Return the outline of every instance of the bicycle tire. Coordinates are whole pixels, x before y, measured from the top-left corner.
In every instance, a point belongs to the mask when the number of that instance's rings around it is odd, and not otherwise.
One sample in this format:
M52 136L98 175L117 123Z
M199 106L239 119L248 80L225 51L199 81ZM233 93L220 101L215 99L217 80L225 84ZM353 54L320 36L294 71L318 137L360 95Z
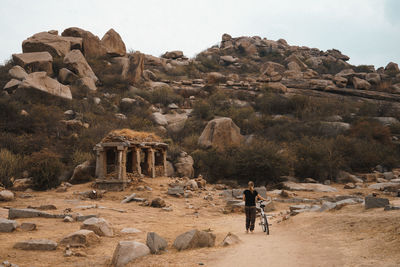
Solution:
M265 214L263 215L262 215L260 219L261 219L261 222L260 222L262 229L263 232L266 232L267 231L267 227L268 227L266 224L265 218Z
M268 236L270 233L269 228L269 224L267 218L267 216L268 215L264 214L264 219L265 229L264 233L265 231Z

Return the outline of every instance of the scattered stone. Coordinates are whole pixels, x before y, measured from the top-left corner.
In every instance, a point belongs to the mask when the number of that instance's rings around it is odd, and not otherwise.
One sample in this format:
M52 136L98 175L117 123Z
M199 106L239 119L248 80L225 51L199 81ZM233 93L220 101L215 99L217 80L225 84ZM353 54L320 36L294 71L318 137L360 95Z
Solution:
M336 208L336 203L327 201L324 201L322 204L321 209L319 211L321 212L331 210Z
M188 182L187 180L186 186L185 184L186 189L192 190L194 191L198 189L198 185L196 181L197 180L191 179Z
M64 245L68 245L72 247L78 247L85 246L87 247L91 245L100 241L99 236L96 235L93 231L87 230L80 230L78 231L70 234L63 238L60 243Z
M234 234L229 232L225 238L224 239L222 243L222 246L229 246L240 243L241 241L239 237Z
M8 217L9 219L24 218L44 217L45 218L59 218L63 216L61 215L55 215L41 211L34 209L22 209L10 208Z
M46 210L55 210L57 209L56 206L55 206L51 204L47 205L42 205L37 207L31 206L26 207L30 209Z
M31 223L27 222L26 223L22 223L20 227L21 230L26 231L31 231L36 230L37 227L35 223Z
M294 191L305 191L324 192L337 192L337 189L334 188L330 186L319 184L301 183L287 182L283 182L282 185L283 189Z
M63 220L63 222L72 222L75 220L73 218L69 216L65 216Z
M170 195L176 196L180 196L184 194L184 190L183 186L174 186L176 187L172 187L168 188L167 194Z
M123 200L122 199L121 204L128 203L132 201L136 196L136 193L132 193L131 195L127 197Z
M105 219L92 217L84 221L82 227L81 225L81 229L91 230L92 231L96 234L100 236L104 236L111 237L113 236L113 230Z
M346 185L345 183L344 189L355 189L356 187L356 185L352 183L347 183Z
M193 229L178 236L175 240L173 246L179 251L193 248L208 247L213 247L215 244L215 240L216 236L213 234L208 232L202 231L196 230L198 229Z
M384 211L396 210L400 210L400 206L386 205L384 209Z
M80 215L76 216L76 221L81 222L82 222L88 219L92 218L96 218L99 216L92 214L90 215Z
M32 179L30 178L25 178L21 179L16 179L13 184L12 189L18 191L23 191L29 188L32 184Z
M13 247L13 248L25 250L37 250L46 251L55 250L57 247L57 243L51 240L45 239L32 239L30 240L17 242Z
M144 244L134 241L120 241L117 246L114 252L112 260L112 266L118 267L122 267L126 265L128 263L137 258L150 254L150 249Z
M151 202L150 206L153 207L158 208L162 208L166 206L166 204L164 200L162 198L158 197L154 199Z
M382 191L392 187L398 187L399 190L400 188L400 184L398 183L393 182L393 180L390 181L392 182L380 183L372 184L368 186L368 188L378 190L382 190Z
M162 210L168 212L174 211L172 210L174 209L170 206L168 207L163 207Z
M14 193L10 191L6 190L2 190L1 192L0 190L0 201L10 201L14 199Z
M385 206L389 205L389 200L385 198L380 198L372 196L366 196L365 199L365 207L366 209L375 208L385 207Z
M143 232L135 228L123 228L121 231L121 233L130 234L140 233Z
M167 245L167 241L154 232L149 232L147 235L146 245L148 246L152 254L158 254L162 251L166 249Z
M17 221L5 219L4 218L0 218L0 232L11 232L15 230L18 225Z

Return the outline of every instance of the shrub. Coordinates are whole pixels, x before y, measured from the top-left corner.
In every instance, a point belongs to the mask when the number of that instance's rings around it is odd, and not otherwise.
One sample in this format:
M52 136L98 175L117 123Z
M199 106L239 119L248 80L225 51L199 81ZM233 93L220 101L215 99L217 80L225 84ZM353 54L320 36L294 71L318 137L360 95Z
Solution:
M80 150L75 150L73 153L71 158L73 166L77 166L77 165L81 164L86 161L91 161L95 160L95 156L93 153L89 152L84 152Z
M27 163L27 169L31 175L33 179L33 187L38 190L44 190L58 186L60 182L59 177L63 170L64 166L60 160L60 156L56 153L52 152L45 148L39 152L35 152L28 158Z
M21 168L22 156L18 155L19 154L14 154L6 149L1 149L0 152L0 183L7 187L12 186L11 178L16 176L20 174Z
M381 143L385 143L387 144L391 143L391 133L389 127L384 126L379 123L380 122L370 121L360 121L352 126L350 130L350 136L361 139L364 139L368 141L377 141Z
M200 101L196 101L193 107L192 115L199 119L205 120L209 120L213 117L213 113L212 108L209 102L204 100L198 100Z

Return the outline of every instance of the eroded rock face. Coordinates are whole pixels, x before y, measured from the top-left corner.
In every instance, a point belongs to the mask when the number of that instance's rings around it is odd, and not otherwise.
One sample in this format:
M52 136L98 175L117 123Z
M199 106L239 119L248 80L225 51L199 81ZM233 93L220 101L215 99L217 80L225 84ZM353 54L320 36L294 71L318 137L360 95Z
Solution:
M193 166L194 162L192 157L185 152L182 152L179 157L177 161L177 163L175 163L175 167L176 173L179 177L186 177L193 178L194 174L194 170Z
M98 80L97 76L96 76L83 55L80 50L72 50L66 55L64 59L64 63L68 66L68 68L78 75L78 76L82 78L87 77L91 78L94 82L97 82Z
M36 90L56 96L62 98L71 100L72 96L70 88L60 83L56 80L48 77L46 72L35 72L28 75L26 79L18 86L18 90Z
M108 54L112 56L124 56L126 53L126 48L124 43L121 37L114 29L110 29L103 37L101 40L102 43L106 49Z
M127 81L131 83L132 84L136 83L140 81L143 75L144 67L144 55L139 52L134 52L136 53L131 53L127 55L124 57L116 57L112 59L112 63L116 65L119 70L119 74L120 74L122 79Z
M183 250L195 248L208 247L213 247L215 244L215 240L216 236L214 234L207 232L195 229L190 231L189 231L182 234L177 237L174 242L173 246L178 250Z
M238 126L233 122L231 118L223 117L209 121L202 133L198 141L198 145L205 147L214 147L219 149L223 149L229 146L239 145L243 141L244 137L240 134L240 130Z
M120 241L117 246L114 252L112 260L112 266L118 267L122 267L137 258L145 256L149 254L150 254L150 250L146 245L139 242L133 241Z
M85 56L85 57L94 58L101 57L105 55L106 55L107 51L106 47L104 46L99 38L90 32L79 28L77 27L70 27L72 28L68 28L63 31L62 36L74 37L78 37L82 39L83 52Z
M353 85L355 89L361 89L368 90L371 88L371 84L368 81L355 77L352 78Z
M82 39L80 38L65 37L52 34L46 32L42 32L34 35L26 40L22 42L22 48L24 53L35 52L42 52L46 51L50 53L54 57L62 57L66 55L71 49L81 49L82 45Z

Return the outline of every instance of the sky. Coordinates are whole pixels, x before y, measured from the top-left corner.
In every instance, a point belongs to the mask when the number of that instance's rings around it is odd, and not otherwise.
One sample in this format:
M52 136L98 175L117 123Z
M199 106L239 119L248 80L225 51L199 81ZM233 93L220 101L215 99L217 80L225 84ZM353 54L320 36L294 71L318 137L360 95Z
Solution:
M368 64L376 67L385 66L392 61L400 64L400 0L234 0L81 0L0 0L0 63L4 63L14 53L20 53L22 41L35 33L54 29L60 32L69 27L79 27L90 31L101 38L111 27L120 34L128 49L158 56L166 51L182 50L186 56L192 57L211 46L219 43L223 33L228 33L234 37L255 35L272 40L285 39L291 45L314 47L323 50L335 48L350 57L350 63L355 65Z

